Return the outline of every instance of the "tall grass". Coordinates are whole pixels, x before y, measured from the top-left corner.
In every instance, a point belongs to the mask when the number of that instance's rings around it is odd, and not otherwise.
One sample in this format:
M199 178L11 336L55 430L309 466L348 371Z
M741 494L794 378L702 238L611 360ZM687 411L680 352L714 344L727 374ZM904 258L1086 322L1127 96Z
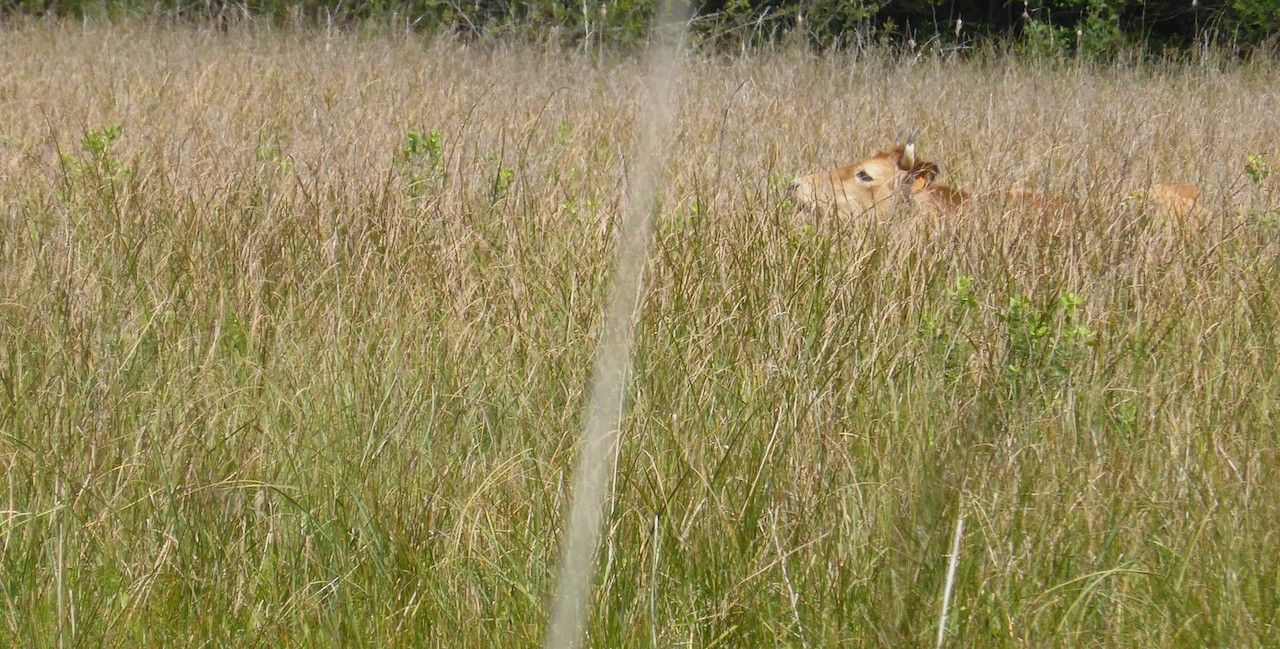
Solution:
M588 637L591 646L902 646L934 643L956 520L965 519L946 624L947 646L1274 646L1280 626L1280 478L1277 228L1269 197L1274 179L1253 183L1241 170L1248 154L1280 160L1280 114L1268 109L1280 76L1272 62L1060 66L779 50L729 59L686 59L672 144L660 165L660 203ZM135 24L11 23L0 31L0 443L0 641L13 646L532 646L544 635L592 353L597 340L645 70L637 63L534 48L342 33L161 30ZM857 160L909 125L923 125L919 155L942 163L948 181L975 191L1028 185L1075 198L1079 218L1050 228L997 209L962 222L818 220L794 213L781 190L790 175ZM1180 230L1122 198L1153 179L1199 182L1215 217L1203 232Z

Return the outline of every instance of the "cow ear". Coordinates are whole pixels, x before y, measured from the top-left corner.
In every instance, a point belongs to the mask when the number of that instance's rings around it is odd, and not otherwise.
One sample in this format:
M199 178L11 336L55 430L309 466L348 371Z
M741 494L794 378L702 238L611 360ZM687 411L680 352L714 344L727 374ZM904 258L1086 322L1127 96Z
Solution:
M920 164L918 168L913 171L913 176L924 179L928 182L934 181L940 173L940 169L937 164L929 162Z
M913 193L919 191L929 184L933 183L939 174L940 170L938 164L926 162L920 163L914 168L907 170L906 181L909 185Z

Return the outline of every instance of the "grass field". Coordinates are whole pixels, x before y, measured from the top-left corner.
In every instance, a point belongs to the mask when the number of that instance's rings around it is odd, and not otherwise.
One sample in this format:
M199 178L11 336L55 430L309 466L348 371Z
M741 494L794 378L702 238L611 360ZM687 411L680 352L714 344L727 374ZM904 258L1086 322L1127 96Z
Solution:
M1280 66L1265 57L1240 64L1206 52L1186 62L1083 66L852 52L823 55L782 48L746 56L685 58L674 131L666 134L662 187L589 635L593 647L933 646L956 518L965 518L946 638L951 647L1275 647L1280 642L1280 213L1270 211L1276 179L1244 171L1249 155L1280 161ZM0 26L0 557L0 645L45 647L534 646L540 642L555 578L567 497L645 79L640 59L393 35L17 23ZM855 161L920 125L919 155L943 164L945 180L975 192L1023 186L1073 197L1079 218L1048 228L996 209L961 221L823 220L796 213L782 190L791 176ZM1202 232L1180 228L1123 199L1153 179L1199 183L1214 217Z

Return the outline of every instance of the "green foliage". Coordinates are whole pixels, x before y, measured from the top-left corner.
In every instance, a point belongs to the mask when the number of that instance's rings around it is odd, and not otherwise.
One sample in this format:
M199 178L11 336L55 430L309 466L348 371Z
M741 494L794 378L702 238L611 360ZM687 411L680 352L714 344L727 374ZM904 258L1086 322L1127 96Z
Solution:
M1014 377L1032 379L1041 384L1046 379L1056 379L1066 377L1075 363L1083 359L1094 344L1094 334L1079 318L1084 299L1067 291L1046 305L1039 305L1023 295L1015 294L1009 298L1007 309L998 316L1007 326L1006 338L1005 369Z
M108 149L123 133L123 127L117 123L99 129L86 132L81 141L82 148L87 152L95 163L111 165Z
M406 136L404 145L398 156L398 160L403 163L408 163L418 161L424 161L433 166L439 164L442 159L442 136L439 130L434 130L424 133L423 131L414 129L409 131Z
M1248 155L1245 171L1247 178L1256 186L1261 185L1271 174L1264 155L1260 154Z
M707 208L701 201L695 200L684 210L666 214L660 213L656 215L659 228L662 236L684 236L697 228L706 220Z
M1071 56L1092 60L1109 58L1119 51L1127 39L1120 26L1118 3L1106 0L1051 0L1042 3L1028 18L1022 29L1021 40L1022 51L1037 58L1059 59Z
M924 315L921 324L916 331L917 338L925 345L929 356L940 360L945 379L949 384L961 379L964 370L976 349L972 336L978 304L974 291L974 277L966 275L958 277L953 287L946 290L945 308L940 316Z
M572 126L566 122L562 122L557 124L554 142L557 147L564 148L570 146L573 142Z
M128 172L115 158L111 150L115 142L123 133L123 127L117 123L99 129L86 131L80 141L81 149L84 155L76 156L64 153L60 158L64 172L74 176L94 175L100 179L111 180Z
M282 174L287 174L291 172L292 168L292 161L283 156L281 148L277 145L260 145L255 152L256 159L266 168L273 169Z
M1072 32L1068 27L1055 25L1046 21L1036 20L1031 20L1024 26L1020 46L1020 52L1038 59L1052 59L1067 56L1072 40Z
M1264 190L1264 184L1271 175L1271 171L1263 154L1248 155L1244 171L1246 177L1256 190ZM1257 228L1274 229L1280 227L1280 209L1272 204L1265 207L1256 207L1245 210L1244 214L1250 224Z
M1244 213L1248 223L1253 227L1271 231L1280 230L1280 208L1272 208L1268 210L1260 209L1248 209Z
M1002 347L1003 384L1015 393L1038 393L1053 387L1066 378L1096 343L1096 335L1082 319L1083 298L1071 292L1063 292L1043 305L1017 292L1009 297L1005 307L995 312L995 321L1001 323L1002 329L995 338ZM993 339L983 329L989 326L982 316L975 277L966 275L958 278L946 291L941 313L925 315L916 330L916 338L925 345L926 353L941 368L948 385L962 380L982 346L992 344L975 342Z
M819 48L845 44L857 44L865 31L870 27L880 5L862 0L805 0L793 6L798 18L794 28L802 33L811 45ZM759 17L763 15L761 8L758 4L753 10L754 16ZM891 33L895 31L892 27L886 31Z
M60 153L59 162L64 181L62 195L65 200L71 201L82 192L86 191L97 209L108 211L114 208L118 199L122 183L132 177L132 170L118 160L113 151L115 142L123 135L123 127L119 124L113 124L97 129L86 131L80 141L81 155Z
M441 132L435 129L428 131L413 129L407 133L402 148L394 157L395 166L406 180L408 190L414 197L421 197L441 190L446 180L445 165ZM498 183L495 179L495 190Z
M490 203L495 204L507 195L507 193L514 181L515 175L515 170L502 165L501 161L497 155L490 153L487 157L487 159L494 169L490 189Z
M1280 28L1280 9L1275 0L1230 0L1229 6L1224 9L1224 13L1232 18L1239 33L1247 39L1252 38L1263 38L1275 34Z
M594 199L587 199L579 204L578 200L570 198L560 206L560 213L574 220L580 220L594 216L598 207Z
M932 41L971 45L974 38L1017 36L1020 50L1040 58L1108 58L1128 42L1148 41L1189 45L1205 34L1226 35L1238 44L1259 43L1280 29L1280 14L1273 0L1228 0L1198 3L1181 0L1030 0L1025 3L993 3L986 0L910 0L894 3L869 0L705 0L694 4L690 29L692 41L713 46L758 46L786 36L818 48ZM450 31L475 36L558 40L562 44L630 48L647 42L658 0L611 0L576 3L559 0L480 0L463 4L446 0L369 0L352 3L327 0L252 0L242 3L214 0L191 3L177 0L13 0L0 4L0 12L11 14L70 16L78 18L170 15L225 27L248 15L290 25L412 29L424 32Z
M1077 53L1083 57L1091 59L1108 58L1113 55L1124 45L1126 38L1120 27L1116 2L1105 0L1087 0L1084 6L1084 18L1077 23Z

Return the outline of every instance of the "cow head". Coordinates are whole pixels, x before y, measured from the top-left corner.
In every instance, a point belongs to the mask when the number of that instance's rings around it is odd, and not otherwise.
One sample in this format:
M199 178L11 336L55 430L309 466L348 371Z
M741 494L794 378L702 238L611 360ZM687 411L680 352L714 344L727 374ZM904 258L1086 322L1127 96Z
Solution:
M803 208L827 214L842 215L856 215L871 211L893 209L902 198L921 192L931 185L940 171L936 164L919 160L915 150L915 139L918 129L908 135L906 139L892 147L852 165L797 178L790 187L791 194L796 203Z

